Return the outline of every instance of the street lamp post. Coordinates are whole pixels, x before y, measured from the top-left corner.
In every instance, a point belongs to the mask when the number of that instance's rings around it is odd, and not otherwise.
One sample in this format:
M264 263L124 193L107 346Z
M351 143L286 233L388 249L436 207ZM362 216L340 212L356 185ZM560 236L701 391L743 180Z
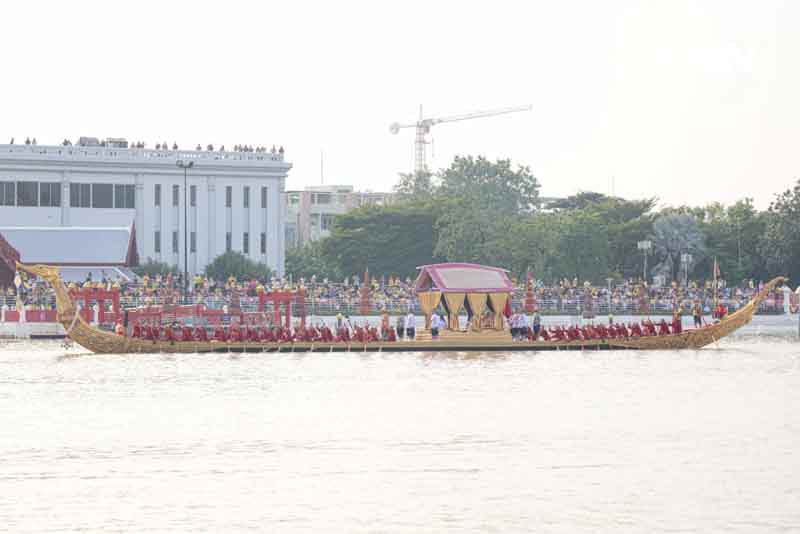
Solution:
M187 190L187 176L188 170L194 166L194 161L190 161L178 160L176 163L179 168L183 169L184 177L184 285L183 289L184 297L184 304L187 303L189 283L188 276L188 213Z
M689 266L693 258L691 254L687 253L681 253L681 262L684 268L684 287L688 287L688 272Z
M638 249L643 251L643 281L647 282L647 257L652 246L652 242L649 240L644 240L642 241L638 241L637 246Z

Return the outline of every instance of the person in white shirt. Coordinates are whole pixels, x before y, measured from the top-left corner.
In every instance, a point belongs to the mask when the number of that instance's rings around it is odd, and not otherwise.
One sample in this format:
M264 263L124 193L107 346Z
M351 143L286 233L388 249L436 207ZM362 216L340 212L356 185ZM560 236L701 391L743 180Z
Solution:
M433 339L438 339L440 330L444 328L447 328L447 324L444 318L440 315L434 314L431 321L431 333Z
M406 329L406 338L412 341L415 337L415 317L413 313L409 312L406 317L405 325Z

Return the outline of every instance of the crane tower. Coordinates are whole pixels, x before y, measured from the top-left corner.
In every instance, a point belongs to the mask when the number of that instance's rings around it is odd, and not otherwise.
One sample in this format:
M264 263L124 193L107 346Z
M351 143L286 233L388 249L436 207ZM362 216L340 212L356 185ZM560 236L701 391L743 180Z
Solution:
M426 139L426 135L429 133L432 126L440 123L466 120L487 117L504 114L532 110L532 105L527 106L509 107L470 113L445 117L423 118L421 105L419 120L415 123L403 124L395 122L390 125L389 129L392 134L398 134L401 128L415 128L415 173L423 172L427 169L426 156L426 146L429 142Z

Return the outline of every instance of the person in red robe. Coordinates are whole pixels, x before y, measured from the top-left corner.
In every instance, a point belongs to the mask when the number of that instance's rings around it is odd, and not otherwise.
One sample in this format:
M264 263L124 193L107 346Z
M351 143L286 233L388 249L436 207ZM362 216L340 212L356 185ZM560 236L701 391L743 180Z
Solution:
M192 330L189 326L184 325L182 329L182 332L181 341L186 342L194 341Z
M144 329L144 339L147 340L154 340L154 335L152 327L148 324L147 324Z
M132 334L133 339L134 338L140 338L142 335L142 331L141 327L138 322L134 322Z
M167 325L164 332L166 341L173 342L175 341L175 337L172 325Z
M364 334L362 327L356 325L355 329L355 333L354 337L357 342L362 343L365 341Z
M540 332L540 334L543 340L546 341L550 341L550 335L547 330L548 329L542 329Z
M208 336L205 328L201 326L197 326L195 329L195 338L199 341L204 342L208 342Z
M647 334L653 336L658 335L656 328L652 320L647 319L645 323L645 326Z
M599 324L596 328L597 334L600 339L608 339L609 335L608 329L607 329L605 325L601 324Z
M659 329L658 334L661 335L666 335L670 334L670 331L666 321L662 318L659 324Z
M225 331L222 327L223 326L217 326L214 332L214 340L220 342L225 342L227 341L227 337Z

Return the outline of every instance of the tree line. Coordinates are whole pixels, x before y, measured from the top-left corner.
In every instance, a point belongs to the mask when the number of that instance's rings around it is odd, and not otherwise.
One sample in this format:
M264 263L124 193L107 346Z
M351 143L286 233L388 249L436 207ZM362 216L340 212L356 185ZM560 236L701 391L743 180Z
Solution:
M662 275L665 280L681 279L685 273L690 279L705 279L711 276L714 258L718 259L722 276L732 284L751 277L759 281L781 273L800 281L800 180L790 189L776 195L768 210L758 211L747 197L727 207L717 202L702 206L657 207L658 198L631 200L588 191L546 203L539 198L540 183L527 166L513 165L510 160L490 161L483 157L456 157L450 167L435 173L402 174L395 188L398 200L390 205L361 207L335 219L330 236L301 248L287 250L286 269L294 278L316 276L337 280L362 273L367 269L372 273L415 277L417 266L437 262L471 262L505 267L519 278L531 270L537 278L552 282L565 277L601 283L607 278L642 278L644 254L636 245L641 241L650 241L652 245L648 259L648 277Z

